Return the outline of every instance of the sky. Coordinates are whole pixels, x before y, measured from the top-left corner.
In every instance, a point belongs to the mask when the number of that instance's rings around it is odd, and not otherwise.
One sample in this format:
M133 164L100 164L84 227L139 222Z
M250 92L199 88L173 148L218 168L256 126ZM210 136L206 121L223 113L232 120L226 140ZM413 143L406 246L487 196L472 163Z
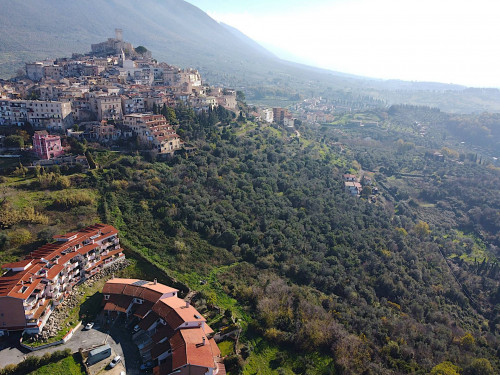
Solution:
M217 20L235 27L280 57L336 71L375 78L452 83L478 87L500 87L500 2L493 0L301 0L187 0Z

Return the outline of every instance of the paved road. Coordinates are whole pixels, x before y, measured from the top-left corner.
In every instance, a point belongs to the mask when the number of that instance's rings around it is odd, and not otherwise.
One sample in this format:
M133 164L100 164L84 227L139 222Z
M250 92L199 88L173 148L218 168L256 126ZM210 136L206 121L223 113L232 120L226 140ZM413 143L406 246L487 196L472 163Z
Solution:
M22 361L28 355L42 356L46 353L51 353L57 350L63 350L68 348L77 353L80 348L87 348L107 343L111 346L115 353L122 356L124 364L126 368L127 374L139 374L140 358L137 347L132 343L130 330L128 330L123 321L116 320L111 327L105 329L96 323L93 329L86 331L80 328L66 344L51 347L34 352L28 350L21 347L19 343L20 334L13 334L5 339L0 339L0 369L9 364L16 364Z

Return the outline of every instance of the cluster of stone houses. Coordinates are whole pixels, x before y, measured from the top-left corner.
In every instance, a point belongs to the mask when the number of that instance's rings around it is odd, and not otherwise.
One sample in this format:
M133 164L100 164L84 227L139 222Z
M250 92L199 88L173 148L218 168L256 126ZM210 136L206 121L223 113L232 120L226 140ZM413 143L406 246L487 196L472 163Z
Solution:
M273 108L259 108L253 115L262 121L269 123L274 123L289 128L293 128L295 124L296 118L292 116L292 115L288 109L279 107Z
M226 373L219 349L212 336L214 332L208 325L205 318L189 303L177 297L178 290L161 284L156 281L150 282L142 280L113 278L106 283L103 289L103 308L110 318L115 318L119 315L124 315L129 318L136 317L139 321L133 333L133 340L137 345L143 361L153 361L154 365L153 374L160 375L175 373L182 374L201 374L222 375Z
M54 237L56 242L44 245L26 256L23 260L0 266L5 272L0 278L0 336L10 331L23 331L30 334L36 334L41 332L53 310L58 305L71 293L74 286L124 258L124 254L119 242L118 231L110 225L96 224L79 231Z
M364 175L359 183L357 176L349 173L345 173L343 177L345 191L353 196L360 196L363 190L363 186L369 186L369 190L364 192L369 195L369 200L374 204L377 200L376 196L379 192L378 187L372 186L373 184L372 178L367 175Z
M345 191L350 194L354 196L359 196L361 193L362 189L362 185L358 181L358 177L352 174L344 174L343 176Z
M193 69L183 69L153 60L149 52L137 53L128 42L123 42L122 31L117 28L115 38L110 38L104 42L92 45L92 52L87 55L75 55L71 58L35 62L26 64L26 77L8 81L0 81L0 125L20 125L30 122L35 128L63 133L72 128L74 124L91 123L91 132L98 139L115 140L129 133L113 126L126 123L128 114L151 114L164 107L174 107L180 102L190 106L196 111L210 110L220 105L230 110L237 108L236 91L203 84L200 73ZM173 136L170 130L162 135L158 134L154 138L165 137L169 139L168 143L158 144L154 142L150 146L156 150L172 150L180 140L170 140Z

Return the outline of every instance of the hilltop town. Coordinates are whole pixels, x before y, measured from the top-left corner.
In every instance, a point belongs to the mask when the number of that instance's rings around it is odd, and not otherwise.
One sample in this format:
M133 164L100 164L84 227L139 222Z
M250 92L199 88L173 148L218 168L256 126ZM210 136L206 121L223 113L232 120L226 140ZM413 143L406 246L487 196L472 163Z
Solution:
M234 112L237 106L236 91L225 88L212 87L203 83L200 73L194 69L183 69L156 61L145 47L133 48L130 43L123 41L122 30L116 29L114 38L91 46L91 52L85 55L74 54L71 58L64 58L26 63L25 72L20 72L17 78L0 82L0 125L24 125L28 123L36 129L46 131L38 134L34 149L41 159L57 158L63 154L59 136L65 134L78 139L107 143L136 135L142 145L160 154L171 154L183 147L183 142L176 133L167 110L181 103L192 108L197 113L210 111L220 106Z
M214 87L204 83L197 69L182 69L154 59L150 51L141 46L134 48L132 44L123 40L123 30L115 29L115 37L103 42L91 45L91 51L85 55L75 54L70 58L62 58L26 63L24 71L19 71L17 77L8 81L0 81L0 125L21 126L30 125L35 131L33 138L33 150L40 160L34 162L35 165L78 164L88 167L87 161L83 158L64 156L64 144L61 140L61 135L81 141L97 142L107 146L129 142L135 137L141 150L149 150L157 155L171 155L183 149L189 149L175 130L176 120L173 108L184 106L193 110L197 114L208 113L222 108L230 112L234 119L239 111L236 90L220 87ZM255 118L267 123L276 123L293 130L296 119L284 108L257 108L250 114ZM2 145L7 148L16 146L16 142L6 142L2 138Z

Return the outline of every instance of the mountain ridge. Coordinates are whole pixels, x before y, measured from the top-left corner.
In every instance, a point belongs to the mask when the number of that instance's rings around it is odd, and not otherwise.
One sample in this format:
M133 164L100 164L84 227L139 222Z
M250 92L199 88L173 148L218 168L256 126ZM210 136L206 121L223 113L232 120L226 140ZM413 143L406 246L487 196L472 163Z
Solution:
M182 0L144 0L139 3L132 0L88 0L84 2L69 2L61 0L0 0L0 77L9 78L27 62L41 59L68 56L74 52L85 53L90 50L90 44L100 42L113 35L113 28L118 27L124 29L124 38L133 44L146 46L156 58L177 66L197 68L211 84L229 86L246 91L249 99L260 88L290 93L290 97L304 94L309 96L352 97L357 101L359 97L368 96L387 103L403 103L437 106L446 111L463 112L500 111L500 90L489 91L487 97L467 90L462 86L434 83L426 83L376 79L337 72L284 60L279 58L232 26L221 24L193 5Z

